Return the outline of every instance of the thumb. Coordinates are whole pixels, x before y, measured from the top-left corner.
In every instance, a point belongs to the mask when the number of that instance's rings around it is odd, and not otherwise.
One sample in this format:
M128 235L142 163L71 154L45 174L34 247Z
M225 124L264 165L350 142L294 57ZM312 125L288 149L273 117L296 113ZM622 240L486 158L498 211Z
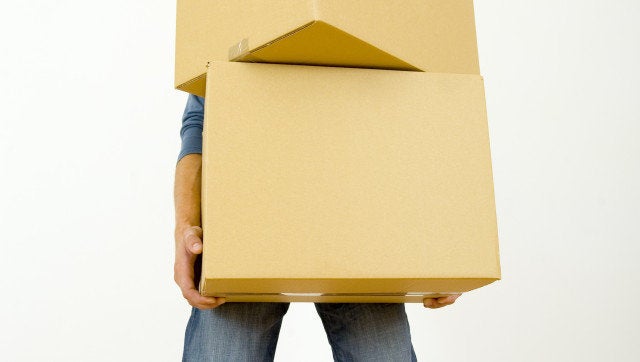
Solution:
M196 254L201 254L203 247L201 237L202 239L202 229L199 227L191 227L185 231L184 235L185 245L189 252Z
M189 245L189 250L194 254L201 254L202 252L203 246L201 241L198 241L194 243Z

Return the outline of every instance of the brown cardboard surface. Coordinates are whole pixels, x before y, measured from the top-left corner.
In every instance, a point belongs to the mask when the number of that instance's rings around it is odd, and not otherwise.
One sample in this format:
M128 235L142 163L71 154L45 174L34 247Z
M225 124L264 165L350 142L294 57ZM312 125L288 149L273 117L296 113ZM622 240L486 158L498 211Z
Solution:
M473 5L472 0L389 0L381 1L303 0L277 0L271 1L253 0L231 1L209 0L178 0L176 35L176 59L175 88L203 96L205 91L206 65L208 61L226 61L230 59L274 63L303 64L428 71L433 72L479 74Z
M204 295L227 296L228 300L382 301L420 301L422 295L467 291L500 279L497 232L483 81L479 75L448 74L328 67L212 62L208 73L203 158L202 218L204 233L204 251L201 290Z

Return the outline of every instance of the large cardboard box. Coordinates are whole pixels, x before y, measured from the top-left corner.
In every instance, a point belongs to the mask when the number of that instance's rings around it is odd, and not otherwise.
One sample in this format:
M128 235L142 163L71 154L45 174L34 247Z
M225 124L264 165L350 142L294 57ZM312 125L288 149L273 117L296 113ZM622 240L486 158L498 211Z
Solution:
M208 71L203 158L202 218L204 233L204 253L200 291L205 295L224 296L230 301L403 302L419 302L426 295L467 291L500 279L497 233L490 152L482 76L347 68L223 62L212 62Z
M428 71L433 72L479 74L473 4L472 0L316 0L241 0L237 1L207 0L178 0L176 36L175 87L201 96L205 93L206 65L208 61L226 61L231 60L278 63Z

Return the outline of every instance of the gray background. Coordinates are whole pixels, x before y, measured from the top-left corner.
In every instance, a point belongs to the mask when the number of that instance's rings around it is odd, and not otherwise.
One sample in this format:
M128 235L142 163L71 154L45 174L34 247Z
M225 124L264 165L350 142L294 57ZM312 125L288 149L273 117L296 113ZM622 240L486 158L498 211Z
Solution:
M179 121L186 95L172 89L175 2L142 1L10 1L0 12L0 284L0 360L99 361L132 360L177 361L189 309L172 280L173 239L172 179L179 143ZM475 5L481 69L485 77L504 280L463 296L454 306L432 312L417 305L407 305L418 357L424 361L635 361L640 355L640 315L635 306L640 290L640 251L638 232L640 193L640 108L639 1L478 0ZM276 361L327 361L332 357L324 333L311 304L294 304L284 321Z

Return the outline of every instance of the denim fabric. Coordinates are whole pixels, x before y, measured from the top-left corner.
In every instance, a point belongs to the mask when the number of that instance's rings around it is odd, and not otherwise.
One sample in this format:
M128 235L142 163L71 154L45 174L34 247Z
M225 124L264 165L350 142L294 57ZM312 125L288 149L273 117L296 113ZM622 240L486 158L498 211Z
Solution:
M411 341L410 330L404 304L378 304L364 303L344 304L316 303L315 307L321 319L331 347L335 361L417 361Z
M183 361L203 361L219 362L242 361L272 361L274 356L282 319L289 307L289 303L226 303L215 309L203 310L193 308L187 327L184 344Z
M273 361L282 320L289 307L289 303L227 303L215 309L207 310L192 309L185 336L183 361ZM316 303L316 309L321 319L330 343L335 361L353 362L362 361L372 362L379 361L417 361L411 341L409 325L403 304L375 304L367 303L342 304ZM305 360L305 356L300 356L300 361Z

